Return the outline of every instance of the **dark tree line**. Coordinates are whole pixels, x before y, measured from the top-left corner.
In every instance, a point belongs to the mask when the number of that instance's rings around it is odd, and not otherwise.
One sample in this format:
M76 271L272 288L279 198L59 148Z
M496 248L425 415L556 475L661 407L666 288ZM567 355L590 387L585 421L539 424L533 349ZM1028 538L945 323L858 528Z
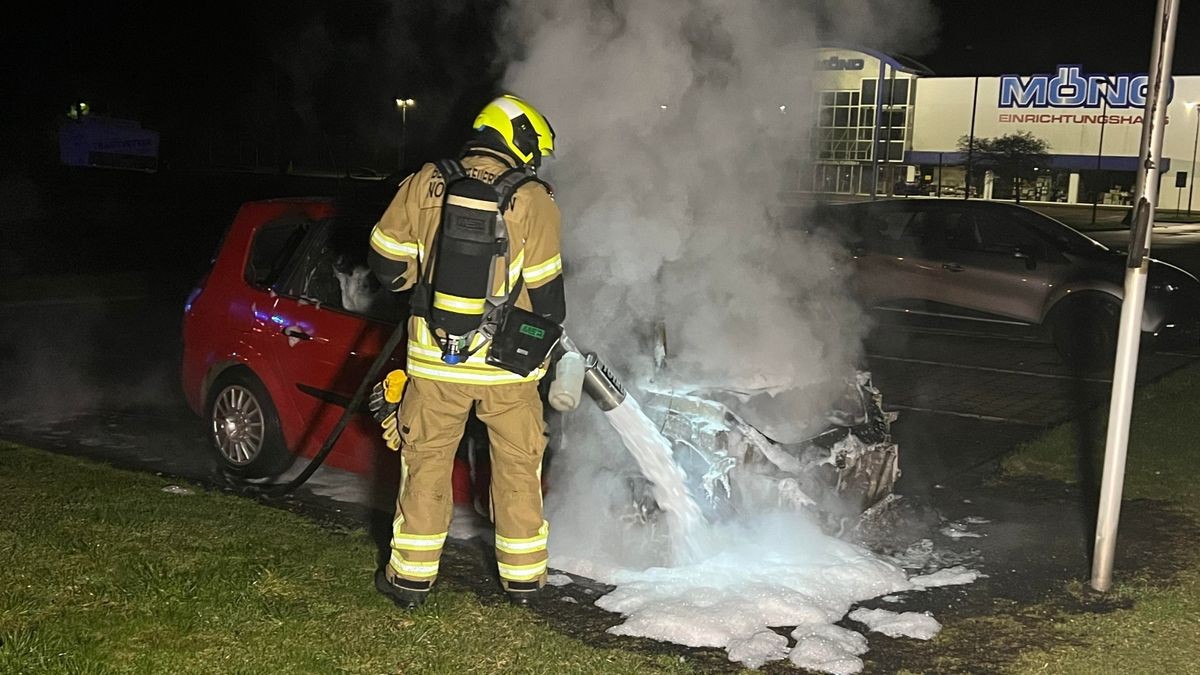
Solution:
M969 174L978 168L990 169L998 176L1010 180L1016 202L1020 201L1021 188L1023 181L1034 179L1035 169L1047 166L1050 147L1048 143L1029 132L1022 131L993 138L981 137L973 138L963 135L958 142L958 150L968 155L969 159L968 170Z

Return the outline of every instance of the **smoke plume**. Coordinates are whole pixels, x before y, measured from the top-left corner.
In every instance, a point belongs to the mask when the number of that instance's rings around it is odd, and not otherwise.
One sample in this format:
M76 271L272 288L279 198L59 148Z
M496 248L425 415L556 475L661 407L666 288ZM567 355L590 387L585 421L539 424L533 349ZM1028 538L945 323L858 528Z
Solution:
M807 50L816 42L805 14L787 5L759 2L737 4L674 2L604 4L578 1L526 3L508 18L526 36L523 58L510 67L505 83L547 113L557 130L561 151L547 173L561 195L570 310L568 329L580 344L597 349L629 379L645 382L655 375L653 342L664 333L670 374L689 385L766 386L803 384L842 377L857 357L857 311L843 291L843 276L828 248L770 217L782 190L793 186L797 160L804 156L812 105Z
M851 375L860 360L863 314L847 293L846 259L834 245L801 229L802 214L779 209L781 192L798 189L798 170L809 155L809 135L817 103L811 82L812 49L826 39L849 40L868 32L878 45L879 22L866 20L877 1L839 3L844 16L823 5L761 0L738 2L663 0L652 3L590 0L534 0L511 9L501 30L518 43L503 84L546 114L556 128L558 151L543 173L554 185L562 211L569 333L581 348L598 352L635 391L644 388L686 390L715 387L774 391L818 388ZM629 462L619 443L588 404L563 419L565 434L551 483L563 488L547 497L560 551L598 540L596 518L620 490L613 468ZM809 398L809 409L795 409L797 417L819 416L832 398ZM891 4L885 13L900 25L916 20ZM665 346L666 359L654 357Z

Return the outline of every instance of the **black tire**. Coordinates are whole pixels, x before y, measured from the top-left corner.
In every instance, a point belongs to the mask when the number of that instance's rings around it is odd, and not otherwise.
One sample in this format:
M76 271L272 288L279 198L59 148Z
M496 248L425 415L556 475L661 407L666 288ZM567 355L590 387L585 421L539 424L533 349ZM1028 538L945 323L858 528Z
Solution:
M1087 294L1069 300L1060 308L1056 309L1051 326L1051 332L1055 347L1064 362L1076 370L1089 372L1111 368L1114 361L1119 327L1120 304L1114 297L1098 294Z
M277 411L263 384L249 371L243 368L234 368L218 377L210 391L206 408L206 420L210 442L220 469L229 476L242 479L273 477L285 470L294 459L285 444Z

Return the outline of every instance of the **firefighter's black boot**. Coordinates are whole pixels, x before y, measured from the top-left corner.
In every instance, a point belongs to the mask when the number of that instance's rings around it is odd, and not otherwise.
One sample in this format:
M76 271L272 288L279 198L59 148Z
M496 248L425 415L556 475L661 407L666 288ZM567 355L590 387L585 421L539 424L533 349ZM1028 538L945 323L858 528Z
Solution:
M390 599L399 607L406 610L414 610L420 608L427 600L429 593L428 588L421 590L403 587L393 583L387 579L385 570L381 568L375 574L375 586L378 591Z
M537 604L542 598L542 590L537 582L513 582L509 581L507 585L506 592L510 602L514 605L520 607L529 607Z

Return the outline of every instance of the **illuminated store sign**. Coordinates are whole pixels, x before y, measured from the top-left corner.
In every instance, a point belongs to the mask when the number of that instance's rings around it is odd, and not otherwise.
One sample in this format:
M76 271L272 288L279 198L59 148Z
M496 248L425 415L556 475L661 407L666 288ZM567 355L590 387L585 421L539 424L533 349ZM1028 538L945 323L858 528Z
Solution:
M1101 74L1083 74L1081 65L1059 65L1055 74L1043 74L1027 76L1013 75L1004 75L1000 77L999 108L1101 108L1106 98L1109 109L1145 108L1149 76L1128 74L1111 75ZM1173 93L1173 80L1168 93Z
M862 71L865 67L865 60L860 58L853 58L845 59L838 56L832 56L827 59L819 60L817 64L817 70L832 71Z

